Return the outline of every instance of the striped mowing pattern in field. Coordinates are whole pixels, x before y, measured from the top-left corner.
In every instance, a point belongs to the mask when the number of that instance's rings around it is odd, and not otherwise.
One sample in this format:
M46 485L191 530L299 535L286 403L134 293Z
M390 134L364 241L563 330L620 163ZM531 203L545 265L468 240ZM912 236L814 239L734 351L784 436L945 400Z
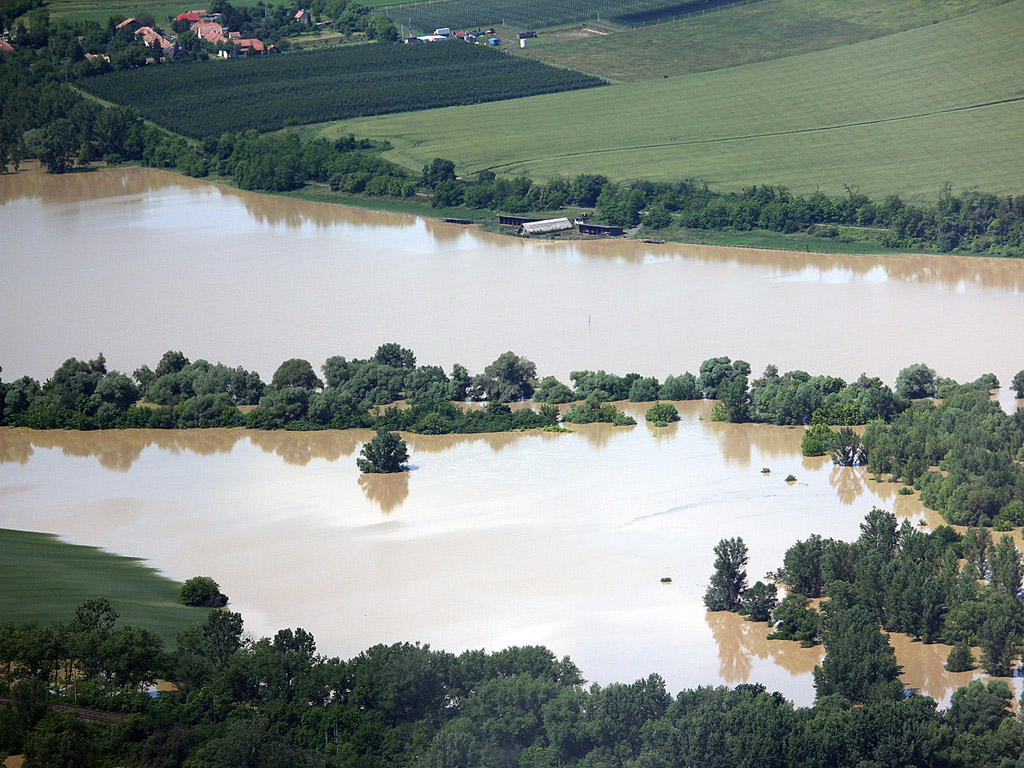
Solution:
M353 121L329 129L392 140L396 149L385 156L417 169L436 156L455 160L461 173L488 168L540 178L598 172L616 179L678 180L696 177L730 189L756 183L784 184L798 192L841 192L848 183L875 197L893 193L934 197L945 182L1001 193L1024 191L1024 157L1017 140L1024 121L1024 0L1016 1L965 17L838 49L740 67L492 105Z
M584 21L605 20L627 28L635 28L703 13L734 4L747 4L762 0L571 0L567 2L555 0L433 0L425 2L386 7L382 9L396 24L403 23L421 31L430 31L443 27L466 29L499 25L525 29L541 29L561 24L569 24Z

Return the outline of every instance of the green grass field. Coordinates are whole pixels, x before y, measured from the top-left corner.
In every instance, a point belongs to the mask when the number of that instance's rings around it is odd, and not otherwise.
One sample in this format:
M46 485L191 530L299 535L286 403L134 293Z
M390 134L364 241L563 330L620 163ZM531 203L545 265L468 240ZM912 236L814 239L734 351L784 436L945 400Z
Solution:
M632 81L700 72L830 49L913 29L1003 4L1008 0L874 0L854 3L837 0L768 0L762 3L728 8L709 15L635 30L599 35L578 27L544 32L524 50L516 49L517 53L594 74L615 81ZM605 25L604 31L615 29Z
M782 184L798 192L841 192L847 184L877 198L892 193L933 198L945 182L1001 194L1024 192L1024 156L1017 142L1024 116L1024 0L1017 1L950 21L836 49L711 72L489 104L353 120L322 126L318 132L329 137L344 133L390 140L395 148L384 156L417 170L436 156L452 159L462 174L489 168L506 173L526 173L537 179L582 173L603 173L614 179L678 180L697 177L725 190L756 183Z
M0 622L36 620L42 623L70 620L77 606L89 599L105 596L119 613L121 623L142 625L160 634L168 645L172 644L178 631L192 622L204 620L210 609L188 608L177 603L179 584L160 575L137 559L112 554L97 548L68 544L49 534L0 529Z

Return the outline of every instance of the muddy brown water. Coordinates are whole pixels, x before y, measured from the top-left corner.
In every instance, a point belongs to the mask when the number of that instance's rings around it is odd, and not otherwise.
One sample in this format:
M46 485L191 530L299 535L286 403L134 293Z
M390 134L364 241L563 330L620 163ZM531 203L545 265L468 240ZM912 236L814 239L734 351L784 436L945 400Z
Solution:
M143 557L175 579L208 572L221 583L255 635L294 625L311 630L325 653L351 655L376 642L418 640L451 650L538 642L573 657L589 679L605 683L660 672L671 688L757 680L805 704L813 699L810 673L821 651L765 639L765 629L732 616L707 615L700 604L717 540L742 535L751 549L751 580L778 566L789 544L814 532L851 539L872 504L938 523L892 486L799 455L800 430L710 423L706 404L685 404L682 423L662 430L591 425L567 435L410 436L414 472L394 477L360 478L353 462L366 432L256 433L238 430L69 433L0 429L0 522L9 527L56 532L67 539ZM992 370L1005 383L1024 365L1024 262L924 256L874 258L622 242L554 243L505 238L423 219L247 194L151 170L123 169L54 177L31 171L0 178L0 352L5 380L27 374L45 379L66 357L105 354L110 367L130 371L170 350L258 370L267 380L281 360L299 355L319 366L328 355L369 356L380 342L393 340L415 349L421 362L479 370L508 348L534 359L542 376L590 367L663 376L695 369L705 357L725 354L749 360L757 373L766 363L853 378L863 370L892 382L899 368L919 360L961 380ZM894 638L907 683L944 701L964 679L940 670L946 649Z

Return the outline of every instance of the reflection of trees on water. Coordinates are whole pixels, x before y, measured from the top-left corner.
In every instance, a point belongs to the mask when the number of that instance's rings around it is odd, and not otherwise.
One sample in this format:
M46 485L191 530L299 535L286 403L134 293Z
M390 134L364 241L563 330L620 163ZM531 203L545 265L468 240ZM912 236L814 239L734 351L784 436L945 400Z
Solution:
M652 424L645 421L648 430L655 440L660 441L670 441L674 440L678 437L679 427L679 422L673 422L663 427L656 427Z
M251 443L267 453L272 453L282 458L287 465L304 466L314 459L324 459L333 463L343 456L352 456L359 445L373 434L366 430L334 430L303 432L250 430L245 432Z
M746 631L741 622L737 622L738 615L727 612L708 612L705 617L718 648L720 666L719 675L726 683L733 685L747 681L752 673L751 654L743 641Z
M361 474L358 481L367 499L378 504L384 514L388 514L403 504L409 494L409 485L410 471L386 474Z
M623 241L573 243L576 254L595 259L612 259L640 264L654 260L685 260L713 264L727 264L760 268L771 267L782 277L808 274L808 279L818 280L822 274L839 275L853 282L880 275L889 279L928 285L937 284L948 290L959 290L965 287L996 288L1019 292L1024 289L1024 269L1018 261L994 258L935 255L905 255L880 257L867 255L827 254L702 245L676 244L654 245Z
M718 646L721 678L731 685L747 681L751 673L753 658L768 659L794 676L809 675L823 657L823 650L820 646L801 648L798 643L780 640L768 640L769 629L766 624L748 621L736 613L724 612L708 612L706 616L706 621Z
M92 431L5 429L0 431L0 461L8 461L8 455L24 464L36 449L60 450L66 456L85 458L95 457L104 468L117 471L128 471L148 446L174 453L188 452L204 455L230 452L246 431L239 429L178 430L114 430Z
M867 475L864 467L842 467L834 464L829 476L830 485L835 489L838 498L843 505L850 506L865 492Z
M705 419L702 423L704 429L716 437L724 459L728 462L749 466L754 448L764 457L775 459L796 457L801 455L802 428L793 428L762 424L735 424L715 422Z
M34 452L32 443L28 438L23 430L11 428L0 428L0 463L13 463L26 464Z
M242 191L229 188L222 188L223 194L239 199L253 219L259 223L296 229L309 225L322 229L340 225L350 226L383 227L402 229L414 226L417 220L413 217L346 206L329 202L314 202L291 198Z
M24 198L37 199L45 203L67 204L100 199L139 195L172 187L201 190L214 194L215 188L208 183L189 178L151 169L137 168L112 168L53 175L44 173L34 161L23 162L21 171L15 174L5 174L0 182L0 205Z

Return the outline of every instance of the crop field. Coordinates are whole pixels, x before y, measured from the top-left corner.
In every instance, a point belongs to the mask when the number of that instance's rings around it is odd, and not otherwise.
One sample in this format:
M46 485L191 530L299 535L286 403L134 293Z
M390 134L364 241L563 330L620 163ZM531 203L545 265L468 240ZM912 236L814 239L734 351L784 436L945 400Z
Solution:
M818 53L696 74L494 104L348 121L319 129L328 136L342 132L390 140L395 148L384 156L418 170L434 156L452 159L461 174L488 169L540 178L600 172L620 181L641 178L660 180L702 179L723 190L758 183L783 184L798 192L840 192L849 184L870 195L936 196L945 182L996 193L1024 192L1024 157L1017 140L1024 121L1024 0L1019 0L975 14L891 36Z
M197 62L116 72L79 81L79 87L99 98L136 107L143 116L178 133L196 138L249 129L272 131L290 125L459 104L468 104L604 85L596 78L479 46L454 42L425 45L371 44L261 58Z
M932 0L928 3L911 0L873 0L869 3L853 3L834 0L766 0L754 4L732 5L713 14L636 30L594 29L582 26L544 31L519 54L618 81L633 81L700 72L819 51L869 40L944 21L1002 4L1008 0Z
M168 2L168 0L113 0L107 3L100 0L51 0L45 4L53 19L73 19L88 20L105 23L110 16L121 18L133 17L146 12L152 13L158 25L165 24L168 19L195 7L208 7L202 4L197 5L184 2ZM255 6L258 0L232 0L232 5L239 7Z
M189 623L204 620L210 609L188 608L177 603L179 585L143 565L136 559L112 554L96 548L68 544L49 534L0 529L0 621L68 621L74 614L75 608L85 601L96 597L106 597L120 614L122 623L143 625L159 633L166 643L172 643L177 632Z
M704 12L736 3L750 3L758 0L430 0L406 4L393 8L385 6L384 11L395 23L409 23L414 28L428 32L440 27L465 29L498 25L526 30L538 29L590 20L607 20L627 28L632 28Z

